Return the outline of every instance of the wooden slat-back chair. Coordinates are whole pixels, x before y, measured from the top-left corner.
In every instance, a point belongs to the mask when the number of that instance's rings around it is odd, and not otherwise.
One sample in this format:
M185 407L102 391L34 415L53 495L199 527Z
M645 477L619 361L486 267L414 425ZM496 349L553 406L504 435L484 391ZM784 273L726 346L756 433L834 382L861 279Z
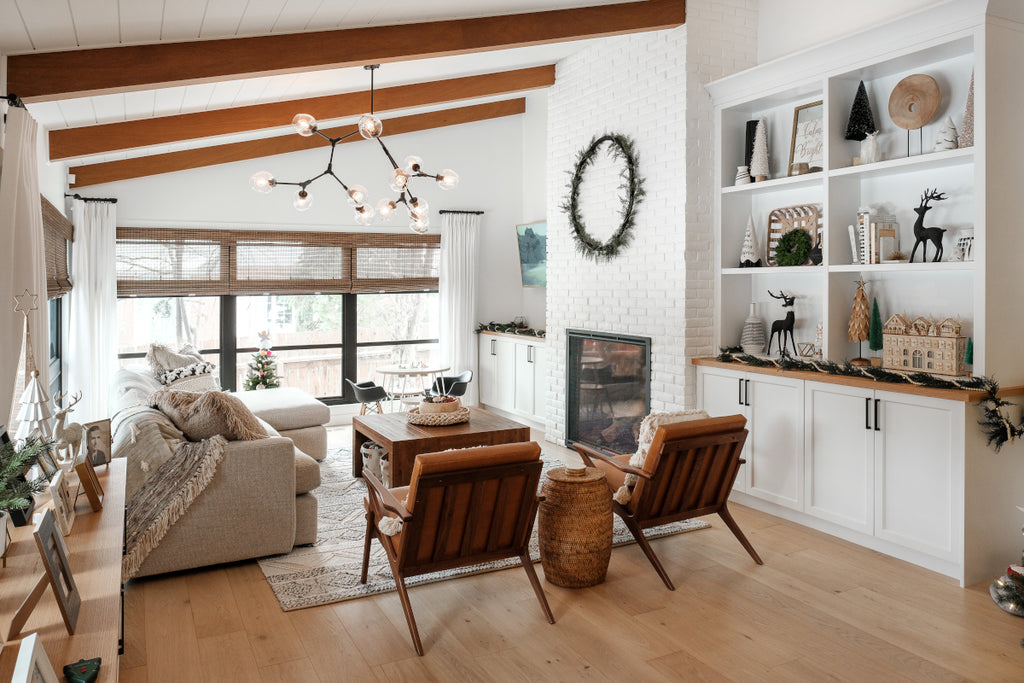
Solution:
M405 584L405 577L513 557L519 557L549 623L555 622L529 555L529 544L539 503L537 491L542 465L539 446L534 441L420 455L416 456L409 486L389 490L364 469L363 475L368 486L367 523L361 582L366 583L371 541L376 536L386 552L417 654L424 654ZM386 517L402 520L401 530L395 536L382 533L378 525Z
M674 591L674 586L643 533L643 529L714 513L718 514L758 565L763 562L738 526L727 508L727 502L740 466L745 461L739 458L748 433L745 427L746 419L739 415L660 425L656 431L642 468L629 466L630 455L614 455L580 444L574 446L587 465L602 468L613 493L623 485L627 474L635 474L638 479L627 504L613 503L613 509L623 520L667 587Z

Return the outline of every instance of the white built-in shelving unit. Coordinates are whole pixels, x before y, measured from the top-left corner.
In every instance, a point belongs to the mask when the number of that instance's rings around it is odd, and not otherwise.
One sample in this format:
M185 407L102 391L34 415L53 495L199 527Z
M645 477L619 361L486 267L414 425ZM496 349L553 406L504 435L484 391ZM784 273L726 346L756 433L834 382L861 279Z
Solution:
M1015 15L1023 10L1014 3L956 0L832 43L771 62L710 84L717 120L717 341L718 346L736 346L751 302L766 323L784 316L779 302L768 295L768 290L796 293L796 341L813 342L818 321L824 323L823 356L836 362L859 355L858 346L846 338L856 280L868 281L867 295L878 300L883 319L894 313L961 318L966 336L974 337L974 374L998 374L1004 382L1024 382L1024 365L1017 350L1024 328L1001 300L1024 284L1024 236L1016 201L1019 158L1024 154L1019 113L1024 110L1018 58L1024 41ZM949 198L932 204L925 226L945 227L943 262L914 263L853 264L848 230L860 207L898 217L901 250L908 255L914 245L915 208L925 188L937 188ZM748 216L753 216L763 260L769 214L774 208L817 203L823 211L823 260L821 266L738 268ZM943 97L934 120L908 137L888 116L889 95L900 80L920 72L937 80ZM824 147L822 172L787 177L794 107L823 101ZM883 161L855 166L852 159L860 154L860 143L843 139L857 84L863 80L872 105ZM765 182L734 186L735 169L744 162L745 123L763 117L767 122L772 174ZM975 146L932 153L936 131L948 115L960 129L973 72L975 76L974 96ZM974 261L954 262L953 258L958 229L974 228Z
M858 355L858 344L848 341L848 323L857 280L868 281L868 298L877 298L883 319L894 313L961 318L965 334L974 338L974 374L994 376L1005 387L1024 384L1024 319L1015 303L1024 287L1024 195L1019 178L1024 151L1024 3L1007 0L952 0L854 35L770 62L708 85L717 115L715 341L719 346L736 346L752 301L766 323L783 316L782 307L767 291L796 294L796 341L814 342L817 323L822 321L824 358L839 362ZM955 391L932 393L908 386L756 368L704 359L697 361L697 403L713 415L741 413L749 420L745 460L732 496L736 500L949 575L968 585L994 577L1019 558L1024 445L1008 445L996 456L978 426L977 396ZM946 193L948 200L933 203L924 225L946 227L943 262L853 264L848 230L860 207L898 218L901 250L909 255L914 245L915 208L927 187ZM769 213L775 208L815 203L822 208L823 263L796 267L738 268L748 216L754 217L763 259ZM919 72L935 77L943 96L935 119L910 137L888 118L889 95L902 78ZM786 177L795 107L823 101L823 171ZM861 143L843 139L858 83L863 80L871 102L883 158L875 164L853 165ZM736 168L744 162L745 122L762 117L767 121L772 173L767 181L734 187ZM973 72L974 78L974 147L932 153L936 131L948 115L960 129ZM974 228L974 261L951 261L958 229Z

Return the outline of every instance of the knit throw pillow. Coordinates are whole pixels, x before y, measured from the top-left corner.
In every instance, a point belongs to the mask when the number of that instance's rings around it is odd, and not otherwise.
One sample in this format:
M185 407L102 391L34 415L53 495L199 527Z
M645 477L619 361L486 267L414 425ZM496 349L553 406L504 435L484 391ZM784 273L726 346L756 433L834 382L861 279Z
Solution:
M181 391L202 392L221 389L213 373L215 366L207 361L198 361L189 365L164 371L158 377L159 381L170 389Z
M647 459L648 452L658 427L665 424L709 418L708 414L702 410L691 410L687 411L667 412L653 412L645 417L641 423L638 438L638 449L628 463L634 467L643 468ZM635 486L638 480L637 475L626 474L624 486L615 495L615 500L624 505L629 502L631 489Z
M201 393L164 389L154 393L151 398L153 405L171 419L190 441L200 441L219 434L230 440L254 440L268 437L267 433L253 413L234 395L218 391L210 391Z

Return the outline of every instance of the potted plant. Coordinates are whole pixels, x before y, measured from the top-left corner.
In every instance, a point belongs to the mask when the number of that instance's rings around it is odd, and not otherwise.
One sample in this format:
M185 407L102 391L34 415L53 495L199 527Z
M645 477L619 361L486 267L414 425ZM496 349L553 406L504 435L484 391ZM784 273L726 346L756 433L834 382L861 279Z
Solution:
M27 479L26 472L34 465L38 463L41 454L50 449L51 443L34 437L27 440L19 446L12 442L0 443L0 509L10 514L15 526L23 526L29 522L34 507L33 494L44 491L49 483L44 475L32 480Z

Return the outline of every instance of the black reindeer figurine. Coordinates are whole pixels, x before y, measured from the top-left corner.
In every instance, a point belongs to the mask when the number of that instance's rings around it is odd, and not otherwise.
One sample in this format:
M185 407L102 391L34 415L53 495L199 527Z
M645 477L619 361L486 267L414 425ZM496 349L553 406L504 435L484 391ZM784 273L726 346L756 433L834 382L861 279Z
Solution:
M922 196L919 206L913 209L919 215L914 225L914 234L916 241L908 262L913 262L918 246L922 246L922 262L927 262L927 246L926 241L930 241L937 249L932 262L939 262L943 254L942 237L946 229L935 227L924 227L924 216L932 208L927 203L932 200L941 201L948 198L936 190L927 189Z
M768 292L772 298L783 300L783 309L789 308L784 319L773 321L767 351L770 355L772 341L777 333L779 335L779 350L784 357L787 354L786 343L787 334L795 356L797 353L793 333L795 321L795 315L792 309L796 296L786 296L783 290L780 289L780 295L776 296L769 289Z

